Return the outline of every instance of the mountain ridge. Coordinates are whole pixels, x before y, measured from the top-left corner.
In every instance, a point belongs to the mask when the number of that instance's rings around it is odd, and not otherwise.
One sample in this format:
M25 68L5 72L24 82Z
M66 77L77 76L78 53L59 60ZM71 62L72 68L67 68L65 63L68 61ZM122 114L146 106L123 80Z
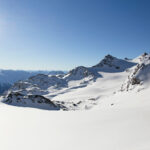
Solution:
M110 55L106 55L97 65L90 67L79 66L69 71L68 73L59 75L52 75L40 74L33 76L32 76L26 80L15 83L12 87L6 94L4 100L7 104L9 95L14 95L12 96L16 98L11 101L12 106L13 104L17 105L17 101L19 106L22 105L27 105L16 100L17 96L13 93L18 93L24 96L21 97L28 97L24 100L26 101L30 101L34 103L34 107L36 107L35 105L35 101L33 102L33 100L28 100L35 95L43 96L43 98L48 99L54 103L54 105L58 105L61 106L60 109L64 107L68 109L68 110L73 109L73 110L80 109L80 107L90 108L91 107L97 103L96 100L99 96L92 98L88 98L84 100L79 101L73 100L68 101L62 100L56 98L62 95L62 96L73 91L77 91L79 89L85 89L89 87L90 85L98 83L97 82L97 80L105 80L106 76L106 75L111 75L113 81L114 75L115 73L119 74L119 79L121 77L120 75L127 71L128 69L133 67L137 65L137 63L132 60L125 59L119 59ZM41 103L45 105L45 101L41 101L43 102ZM39 107L39 103L36 103L37 107ZM32 105L28 105L28 107L32 107ZM51 107L48 108L51 110ZM109 76L108 77L109 80Z

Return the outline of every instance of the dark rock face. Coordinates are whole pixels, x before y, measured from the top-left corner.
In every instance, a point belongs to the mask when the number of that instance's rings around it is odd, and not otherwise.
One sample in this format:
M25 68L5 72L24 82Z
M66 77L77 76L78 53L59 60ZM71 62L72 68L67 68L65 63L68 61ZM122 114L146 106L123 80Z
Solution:
M5 102L12 103L12 99L16 98L16 100L19 100L24 97L23 96L21 93L17 92L13 92L11 93L7 96L7 98Z
M132 85L139 84L142 82L140 80L136 78L132 78L131 81L131 82Z
M140 86L144 84L146 84L147 81L149 81L150 75L150 55L146 53L145 53L139 57L140 62L139 60L139 62L132 71L130 75L128 77L127 81L122 85L121 90L122 91L128 91L133 89L138 86L135 85L140 85Z
M121 90L122 91L128 91L133 88L131 86L137 85L141 83L141 80L137 78L139 77L136 76L139 71L142 70L142 69L144 65L140 64L138 64L133 71L128 77L128 80L122 85Z
M142 56L144 57L148 55L149 54L145 52Z
M24 95L18 92L11 92L6 98L6 100L4 100L4 104L5 103L12 105L19 106L28 107L32 107L44 109L51 110L58 110L61 108L56 104L54 103L49 99L43 96L39 95Z
M53 107L57 107L52 101L48 99L43 96L39 95L28 95L28 99L31 99L33 101L31 102L36 102L37 100L37 103L43 103L52 105Z

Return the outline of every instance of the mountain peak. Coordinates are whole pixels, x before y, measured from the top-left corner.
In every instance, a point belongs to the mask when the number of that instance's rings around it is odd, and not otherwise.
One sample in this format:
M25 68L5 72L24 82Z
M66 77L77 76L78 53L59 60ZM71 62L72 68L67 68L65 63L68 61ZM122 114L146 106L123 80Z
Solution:
M103 59L96 65L92 67L95 68L101 71L108 72L118 72L122 71L121 72L126 70L126 69L131 67L135 65L136 65L136 63L128 61L128 60L119 59L115 57L113 57L113 56L109 54L105 56L104 59Z
M96 65L92 67L104 67L102 66L107 65L111 67L111 64L114 59L116 59L116 58L109 54L105 56L104 59L103 59Z
M80 67L76 67L76 68L71 70L68 74L66 78L66 80L79 80L85 78L85 77L94 76L93 72L91 72L89 68L82 66L78 66Z
M104 58L108 59L112 59L117 58L109 54L104 57Z
M145 52L146 53L144 53L132 60L132 62L139 63L141 63L145 58L145 57L149 55L149 54Z
M126 81L122 86L121 91L126 91L131 90L137 87L137 86L141 87L141 86L145 87L143 86L149 86L150 80L150 54L145 53L143 54L139 57L140 61L139 62L136 66L132 71L130 75L129 75L127 80Z

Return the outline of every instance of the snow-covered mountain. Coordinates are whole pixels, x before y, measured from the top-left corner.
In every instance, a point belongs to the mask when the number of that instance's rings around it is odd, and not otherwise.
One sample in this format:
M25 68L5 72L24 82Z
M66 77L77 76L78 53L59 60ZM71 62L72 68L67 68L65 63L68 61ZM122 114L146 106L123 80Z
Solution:
M78 67L64 75L55 75L57 76L39 74L23 81L20 81L14 84L4 97L1 97L0 110L1 117L0 118L0 139L1 141L0 148L4 150L20 150L20 148L23 150L29 149L30 150L52 149L57 150L63 149L68 150L92 150L90 149L99 150L150 150L150 116L150 103L149 96L150 90L149 83L150 79L149 75L150 71L150 54L144 54L132 60L127 59L123 60L112 57L111 62L106 60L105 65L97 65L93 67ZM91 110L89 111L60 111L63 110L86 110ZM52 110L61 110L59 111L44 111L41 109ZM120 60L117 65L116 60ZM120 61L125 63L121 65ZM34 108L41 108L39 109L32 109Z
M96 104L96 100L100 97L99 95L92 97L79 98L82 93L76 95L77 99L72 97L74 94L71 96L71 100L68 101L63 98L58 99L59 95L64 96L73 92L75 93L79 90L82 91L83 89L90 88L90 85L95 84L99 84L100 81L101 86L103 85L103 81L111 76L114 83L116 74L120 77L122 76L122 72L136 65L137 64L133 61L119 59L110 55L107 55L100 63L92 67L85 67L83 66L77 67L66 74L58 75L49 75L39 74L31 77L26 80L22 81L16 82L12 87L7 93L5 97L5 102L8 102L8 98L10 94L13 95L17 93L18 93L24 97L28 97L28 94L29 95L34 97L34 95L39 95L51 100L52 99L54 104L58 105L63 105L69 109L73 109L74 110L82 108L84 109L88 109L94 105ZM13 97L13 100L9 100L9 105L10 103L13 105L17 105L16 101L17 102L22 105L29 105L16 100ZM17 99L17 95L13 96ZM99 86L95 88L99 89ZM66 96L66 99L68 99L68 96ZM30 101L34 103L34 101L30 100ZM45 104L44 100L43 103ZM91 90L93 90L92 87ZM107 77L104 76L109 76ZM87 95L89 94L84 94Z
M24 80L27 79L32 76L39 74L46 74L51 75L64 74L64 72L60 71L30 71L14 70L2 70L1 68L0 73L0 94L7 90L11 87L11 85L20 80Z
M144 54L137 58L132 61L135 61L139 63L134 67L133 66L132 70L124 84L122 85L121 90L122 91L127 91L135 89L142 90L144 88L149 86L150 80L150 54L144 53Z
M66 76L63 77L64 79L68 81L73 80L80 80L84 78L89 77L93 78L95 76L94 72L91 71L90 68L84 67L85 66L81 66L77 67L69 72Z
M137 63L135 62L127 60L129 59L126 59L122 60L124 59L119 59L110 55L109 55L105 56L105 57L101 62L94 66L93 67L93 68L99 70L97 71L108 72L122 72L126 70L128 68L134 67L133 66Z

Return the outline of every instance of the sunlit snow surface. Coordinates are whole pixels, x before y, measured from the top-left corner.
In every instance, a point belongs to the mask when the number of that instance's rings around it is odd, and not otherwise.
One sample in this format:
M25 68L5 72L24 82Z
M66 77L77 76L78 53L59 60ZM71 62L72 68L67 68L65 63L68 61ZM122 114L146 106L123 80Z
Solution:
M22 108L11 106L4 104L0 104L0 115L1 113L0 122L0 149L5 150L40 150L42 149L47 150L51 149L56 150L75 150L79 149L84 150L121 150L150 150L150 111L149 90L138 93L130 93L130 96L126 93L122 95L117 94L111 99L106 99L106 103L102 100L101 105L97 105L94 110L84 111L44 111L39 109L27 108ZM111 106L112 102L115 105Z
M61 111L63 110L56 111L44 110L27 107L17 107L1 103L0 104L0 149L5 150L58 150L150 150L150 98L149 100L150 89L148 79L142 81L142 84L131 85L135 87L130 90L121 90L122 86L126 87L126 82L132 84L131 82L127 82L129 77L134 77L142 79L149 74L149 64L145 63L146 68L142 69L141 68L132 76L132 75L136 68L136 66L123 72L98 72L102 76L94 81L90 80L86 86L80 83L86 83L87 78L79 80L69 81L68 86L58 90L52 87L48 89L49 91L44 96L51 99L53 103L58 101L67 103L65 105L71 110L78 110L76 111ZM77 105L72 106L72 103Z

